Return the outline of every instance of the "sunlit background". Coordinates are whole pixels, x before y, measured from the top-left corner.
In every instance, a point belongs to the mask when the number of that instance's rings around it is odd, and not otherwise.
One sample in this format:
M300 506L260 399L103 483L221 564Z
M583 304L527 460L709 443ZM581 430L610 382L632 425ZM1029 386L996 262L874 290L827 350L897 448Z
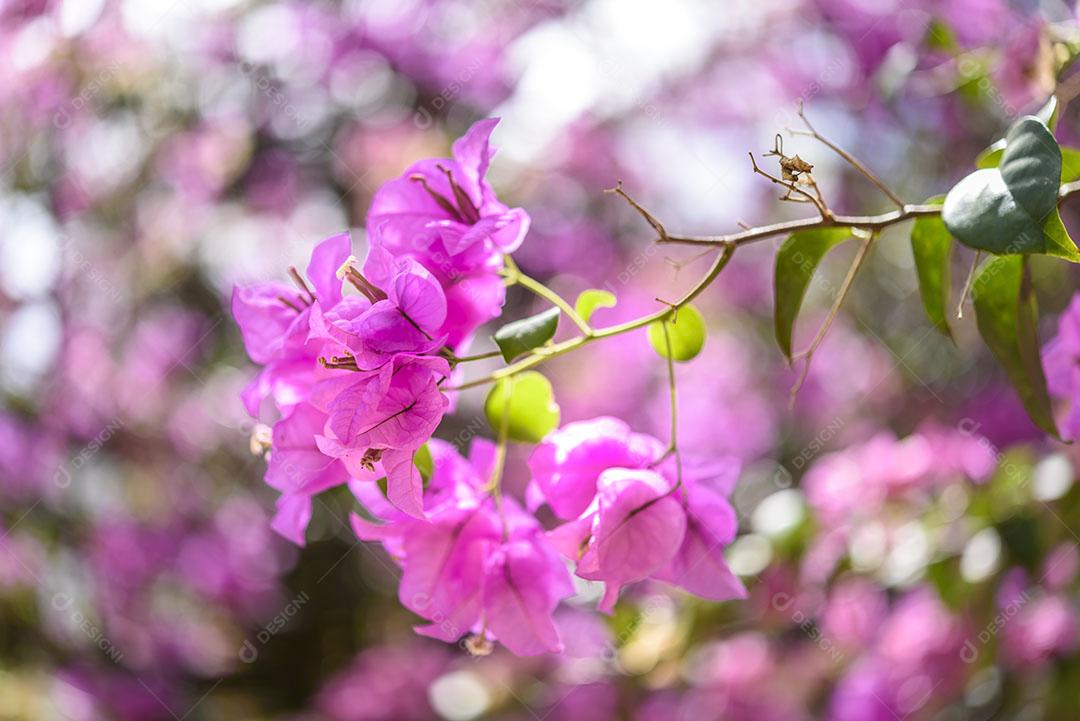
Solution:
M833 153L797 134L800 102L817 129L862 159L912 204L946 191L1015 117L1041 108L1062 76L1062 96L1080 91L1064 65L1080 48L1073 4L1051 0L516 0L247 1L243 0L0 0L0 719L413 721L524 720L1072 719L1080 715L1077 450L1048 440L1029 421L965 315L949 340L929 326L919 298L906 226L886 231L792 405L788 391L795 379L772 338L772 259L779 239L748 247L700 301L711 331L702 356L679 369L681 445L690 452L738 456L745 468L734 496L741 528L728 560L750 589L750 600L713 604L656 584L637 585L609 619L594 612L599 592L585 581L557 616L568 646L564 656L518 659L500 649L486 659L412 634L415 619L396 602L397 570L380 548L358 543L344 520L354 501L343 488L321 496L304 550L270 531L273 502L238 394L253 374L227 309L233 284L281 277L323 238L348 227L362 250L365 214L375 189L419 158L442 155L474 119L500 115L491 179L503 199L533 216L518 264L570 297L590 286L614 291L619 305L596 313L601 325L635 317L676 296L706 270L693 251L654 244L655 233L607 188L622 183L673 231L720 233L811 214L751 171L748 150L760 158L783 132L786 152L806 159L832 208L851 213L886 212L890 202ZM669 422L665 370L640 333L601 342L546 365L567 422L609 413L665 438ZM1061 263L1036 264L1045 341L1055 336L1078 277ZM796 337L805 345L826 313L855 248L830 255L807 300ZM466 395L436 434L463 449L475 435L488 436L482 390ZM514 448L507 471L511 493L525 488L527 447ZM1080 143L1080 111L1066 106L1057 133L1062 143ZM974 253L954 251L954 303ZM525 293L510 292L508 318L539 309Z

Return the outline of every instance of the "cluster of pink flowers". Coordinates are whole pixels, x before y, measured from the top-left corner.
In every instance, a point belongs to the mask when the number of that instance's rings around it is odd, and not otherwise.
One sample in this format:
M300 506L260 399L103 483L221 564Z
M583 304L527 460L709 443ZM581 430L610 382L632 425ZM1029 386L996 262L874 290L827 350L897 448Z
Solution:
M402 567L400 602L429 622L417 631L449 642L471 632L479 645L497 639L519 656L561 651L563 645L552 614L561 601L575 593L564 555L581 578L606 584L600 610L611 613L622 586L647 579L662 580L709 599L741 598L746 592L721 555L736 534L736 516L727 499L740 471L736 458L678 469L665 444L611 417L570 424L550 435L530 456L532 479L524 506L493 488L494 445L475 439L467 460L451 445L431 437L451 403L440 386L452 374L450 359L468 345L478 326L499 314L504 294L502 255L517 249L529 227L528 215L499 202L484 178L491 155L488 139L496 120L478 122L453 148L453 159L420 161L376 193L368 219L369 251L361 267L352 259L349 235L332 236L315 247L305 278L292 268L294 286L268 282L236 290L232 305L250 357L265 367L243 394L248 411L257 418L264 401L271 398L280 416L270 432L266 483L281 492L273 527L302 546L315 494L346 482L374 521L354 514L353 527L360 539L380 542ZM533 514L545 502L563 524L548 532ZM433 469L427 484L414 458L426 443ZM345 280L359 292L343 293ZM386 477L385 495L376 481Z
M281 492L274 526L281 534L302 545L314 495L353 478L387 477L389 500L405 513L423 519L422 479L412 459L440 422L450 403L438 386L451 374L443 349L456 352L468 344L478 326L499 314L505 292L499 273L503 254L515 250L528 230L528 215L499 203L484 177L492 154L488 138L497 121L487 119L476 124L453 147L453 158L418 162L376 194L368 217L369 251L361 267L353 257L349 234L336 235L315 247L305 278L291 268L295 287L282 283L261 283L234 291L232 308L251 359L265 367L243 393L247 410L257 418L264 400L271 398L281 418L273 425L267 483ZM347 295L342 291L345 280L359 292Z
M1075 439L1080 437L1080 403L1076 402L1080 394L1080 334L1080 296L1075 296L1060 318L1057 335L1044 347L1043 358L1048 388L1052 395L1065 401L1067 409L1062 415L1059 426L1066 438Z
M625 423L611 417L572 423L548 436L528 460L533 477L525 509L512 498L496 498L488 485L495 453L491 442L475 439L467 461L449 443L430 441L434 470L424 496L429 510L426 522L409 517L385 502L375 485L358 481L351 485L357 497L381 524L353 515L353 527L360 539L380 542L403 569L399 597L404 606L431 622L417 631L450 642L468 633L498 641L520 656L562 651L563 646L553 614L560 601L575 592L560 553L575 564L576 576L606 585L599 609L611 613L623 585L648 579L668 582L707 599L722 600L745 597L745 590L724 562L723 549L735 538L736 516L726 497L738 476L739 464L733 460L689 468L680 484L675 478L673 462L663 461L666 446L654 437L632 433ZM532 513L544 502L565 523L546 533Z
M733 541L738 527L735 513L727 499L739 476L739 462L728 458L707 464L689 464L678 481L674 459L667 457L666 446L654 437L632 432L625 423L610 417L568 424L552 434L532 453L529 463L533 479L528 493L531 507L546 501L557 517L568 521L551 532L551 539L566 556L576 561L576 572L581 578L604 582L606 589L599 608L611 613L622 585L650 578L665 581L705 598L724 600L745 596L745 590L723 560L722 549Z
M879 514L887 502L898 498L911 497L965 478L981 484L990 477L997 464L997 451L970 422L962 422L954 429L927 422L914 433L902 439L889 432L881 432L864 442L823 456L814 463L801 481L811 507L833 528Z

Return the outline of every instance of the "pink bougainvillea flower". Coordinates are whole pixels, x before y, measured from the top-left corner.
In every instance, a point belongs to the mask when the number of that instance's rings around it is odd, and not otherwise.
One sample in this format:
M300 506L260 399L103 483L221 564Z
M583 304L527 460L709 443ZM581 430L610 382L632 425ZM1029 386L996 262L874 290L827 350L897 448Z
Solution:
M1057 335L1046 344L1043 351L1043 359L1049 393L1068 402L1068 409L1061 425L1062 434L1071 439L1080 438L1080 293L1074 297L1065 311L1060 316Z
M348 448L419 448L430 436L440 421L448 402L437 387L437 379L449 376L449 364L443 358L399 355L381 369L370 373L357 373L351 383L342 387L327 408L328 415L327 432L337 441Z
M874 515L891 499L918 493L926 493L953 481L966 479L979 484L989 478L997 464L995 450L987 439L967 429L949 429L929 422L902 440L887 432L879 433L863 443L820 457L809 469L802 481L810 505L826 522L835 525Z
M524 656L561 652L563 648L559 633L552 615L561 599L572 594L573 590L570 578L554 550L542 542L542 537L537 531L524 536L516 536L498 546L486 561L483 596L484 613L491 635L516 654Z
M438 280L445 293L447 313L437 334L446 336L448 344L455 349L467 341L481 324L497 316L505 299L505 287L499 275L503 255L519 247L529 228L529 216L520 208L511 209L499 201L484 177L493 153L488 141L498 119L479 120L453 147L452 158L424 160L413 165L400 177L385 184L374 196L367 220L367 228L372 249L386 251L393 259L414 258ZM363 268L363 275L379 287L387 288L395 271L382 254L370 252Z
M445 344L447 338L438 334L447 317L447 303L442 288L433 275L414 259L405 258L397 260L387 259L394 269L386 286L386 298L378 299L369 306L353 305L344 313L319 315L313 312L312 334L329 340L352 356L359 370L373 370L382 366L395 355L401 353L423 354L435 352ZM385 251L373 248L373 255L386 255ZM350 268L350 276L357 279L363 277Z
M325 313L342 301L341 281L336 279L335 271L349 256L351 243L348 234L341 234L322 241L314 248L307 272L311 282L311 287L292 269L295 286L274 282L233 289L232 311L241 332L245 347L251 359L265 367L242 393L245 406L250 415L257 417L263 400L271 396L281 413L286 414L305 397L320 372L316 360L324 343L319 339L312 339L310 325L313 308L317 306L316 313Z
M235 287L232 298L232 312L241 332L246 351L254 362L265 365L282 358L288 354L297 354L302 352L307 337L306 314L289 305L296 289L283 283L270 282L244 287Z
M274 424L272 432L272 447L264 480L269 485L282 493L278 500L272 526L279 534L301 546L305 545L305 532L311 516L311 500L314 495L346 482L350 476L342 462L321 452L316 443L316 435L321 433L326 421L326 414L305 403L296 407L290 415Z
M665 457L665 444L650 436L631 432L625 422L603 417L569 424L549 435L535 450L528 461L533 475L527 494L532 509L546 501L560 518L573 519L547 533L552 546L577 563L575 573L586 579L604 581L606 586L600 609L610 613L623 585L650 578L673 584L702 597L719 600L745 597L745 590L724 561L723 549L733 541L737 528L736 516L726 497L734 487L741 467L737 459L724 457L710 460L684 458L681 484L672 459Z
M687 524L685 510L673 496L671 483L655 472L614 468L604 471L598 480L597 509L593 517L591 536L577 565L577 574L587 579L605 581L605 594L600 603L601 611L612 612L622 585L642 580L669 565L682 544Z
M545 500L557 516L564 519L577 518L596 496L597 480L603 471L610 468L644 468L661 456L664 447L657 440L645 435L632 433L626 422L610 417L600 417L595 419L570 423L550 434L531 454L528 462L532 477L539 493L536 498Z
M271 526L276 533L302 547L306 544L305 533L312 514L312 500L310 495L299 493L284 493L277 499L275 513L271 521Z
M702 483L690 483L678 494L684 497L686 516L686 531L681 544L668 565L653 574L654 578L670 583L700 597L719 601L746 597L745 588L727 565L722 550L734 540L737 529L737 520L734 510L726 498Z
M317 446L316 437L324 429L327 415L307 404L300 405L287 417L274 424L272 432L272 451L269 456L265 480L268 485L284 493L299 493L313 495L332 487L345 483L348 477L345 467L341 462L322 453Z
M399 255L429 247L440 240L450 256L457 256L479 244L486 250L496 249L510 253L519 246L528 228L528 216L520 209L511 209L499 201L484 177L494 152L488 141L499 119L490 118L476 122L453 146L452 158L423 160L409 167L401 177L382 186L373 199L368 218L368 228L377 234L383 246Z
M470 632L481 633L506 645L514 654L527 655L560 651L562 646L552 615L560 600L573 593L569 576L536 520L510 499L504 499L501 513L485 489L493 455L492 444L477 439L467 462L448 444L435 440L430 443L434 469L428 489L430 505L426 522L395 513L384 523L373 523L354 515L351 522L359 538L382 543L403 569L398 595L403 605L431 623L417 628L418 633L451 642Z
M446 359L429 356L407 356L401 353L379 370L365 373L352 373L325 381L312 395L313 402L327 413L323 434L315 440L321 452L332 458L339 458L354 477L380 463L387 476L387 498L399 509L418 518L424 518L422 480L413 461L414 454L431 436L446 411L448 400L439 390L437 381L450 373Z

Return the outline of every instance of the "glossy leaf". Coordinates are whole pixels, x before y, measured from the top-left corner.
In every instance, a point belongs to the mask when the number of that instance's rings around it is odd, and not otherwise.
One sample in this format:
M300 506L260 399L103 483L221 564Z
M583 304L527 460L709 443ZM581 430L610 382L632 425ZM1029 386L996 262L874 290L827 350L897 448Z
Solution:
M1044 252L1047 244L1042 225L1056 208L1062 158L1057 142L1042 121L1029 115L1014 123L1006 137L1006 145L999 167L977 170L958 183L947 195L943 207L942 218L952 235L968 246L996 254Z
M707 328L703 317L699 311L690 304L678 309L674 314L663 321L654 322L648 326L648 339L654 350L662 357L668 358L668 343L673 360L683 362L691 360L698 355L703 347L707 334ZM667 326L667 337L665 340L664 326Z
M982 151L977 158L975 163L977 168L989 168L998 167L1007 143L1005 138L1001 138ZM1059 107L1056 95L1052 95L1041 109L1034 116L1041 121L1052 131L1056 128L1059 115L1058 111ZM1070 182L1065 180L1065 175L1063 166L1062 182ZM1066 149L1062 148L1063 154Z
M849 228L826 228L795 232L781 246L776 258L774 286L774 319L775 335L780 348L790 361L792 355L792 337L794 325L810 282L817 267L824 256L833 248L853 236Z
M591 319L592 315L597 309L614 307L617 301L615 295L609 291L596 289L587 289L580 294L577 299L574 307L576 312L588 323Z
M496 331L493 338L506 362L511 362L516 358L544 344L553 338L557 328L560 311L556 306L538 314L506 324Z
M1062 222L1059 212L1055 209L1048 218L1043 226L1043 230L1046 241L1046 254L1075 262L1080 263L1080 253Z
M489 423L496 433L500 432L505 412L508 438L519 442L537 443L558 426L561 412L559 406L554 400L552 386L546 377L535 371L528 371L498 380L485 400L485 414Z
M1061 184L1080 180L1080 150L1066 146L1060 146L1062 157L1062 163L1060 179ZM1001 139L986 149L977 157L976 168L994 168L999 167L1007 141Z
M952 335L946 318L950 287L950 266L949 261L953 239L939 216L924 216L916 219L912 229L911 240L922 302L927 316L932 324L948 337ZM940 203L940 198L930 201Z
M980 334L1006 373L1029 415L1038 426L1055 437L1059 435L1053 415L1042 366L1037 335L1037 311L1035 298L1027 271L1025 258L1011 255L991 259L980 268L972 286L972 295Z

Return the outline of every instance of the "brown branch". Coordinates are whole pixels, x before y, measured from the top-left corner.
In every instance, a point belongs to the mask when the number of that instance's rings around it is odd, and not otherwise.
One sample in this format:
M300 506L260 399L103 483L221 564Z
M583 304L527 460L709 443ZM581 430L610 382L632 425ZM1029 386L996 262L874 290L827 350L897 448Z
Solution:
M860 161L856 158L819 133L810 122L806 116L802 102L800 102L797 113L809 132L791 130L792 134L804 134L814 138L829 148L847 162L891 200L901 209L905 207L904 201Z
M563 355L590 343L646 327L651 323L669 318L680 308L691 302L711 284L730 261L739 246L785 233L816 228L843 227L864 231L867 238L849 272L837 301L819 335L823 337L843 301L873 239L884 228L918 217L940 215L941 205L904 205L898 210L874 216L827 216L787 221L757 228L748 228L738 233L708 236L671 235L659 220L626 193L620 184L606 192L619 194L648 222L658 236L657 242L706 246L720 250L706 274L681 298L667 307L641 317L612 326L592 329L592 334L582 334L555 344L536 349L529 355L490 374L444 390L457 391L497 381L535 367L551 358ZM1060 186L1059 204L1073 194L1080 193L1080 180ZM810 348L799 355L807 364L820 341L815 339ZM512 258L505 256L508 266L514 268ZM788 187L785 182L773 179L777 183Z
M815 184L811 185L815 190L816 196L807 192L801 188L794 182L788 182L776 177L760 168L757 164L752 152L748 153L752 163L752 167L754 172L787 189L789 193L785 196L781 196L781 200L795 200L789 196L793 192L797 193L805 198L807 202L813 203L823 219L832 217L832 213L828 208L821 196L820 192Z
M668 235L662 223L646 209L630 196L623 189L623 181L620 179L615 187L603 190L605 193L616 194L620 196L638 212L650 225L655 230L658 235L658 242L667 242Z
M941 205L906 205L904 209L873 216L849 216L835 215L830 218L806 218L781 222L723 235L679 235L668 233L666 238L657 242L677 244L721 246L731 244L739 246L779 235L802 230L836 227L846 227L859 228L871 231L877 230L921 216L940 215Z
M739 246L780 235L803 230L836 227L847 227L875 231L919 217L941 215L942 205L906 205L901 209L871 216L852 216L836 215L831 218L805 218L752 228L734 233L719 235L696 235L667 233L665 237L657 242L676 244L724 246L730 244ZM1080 180L1061 185L1059 192L1059 205L1066 199L1080 192Z

